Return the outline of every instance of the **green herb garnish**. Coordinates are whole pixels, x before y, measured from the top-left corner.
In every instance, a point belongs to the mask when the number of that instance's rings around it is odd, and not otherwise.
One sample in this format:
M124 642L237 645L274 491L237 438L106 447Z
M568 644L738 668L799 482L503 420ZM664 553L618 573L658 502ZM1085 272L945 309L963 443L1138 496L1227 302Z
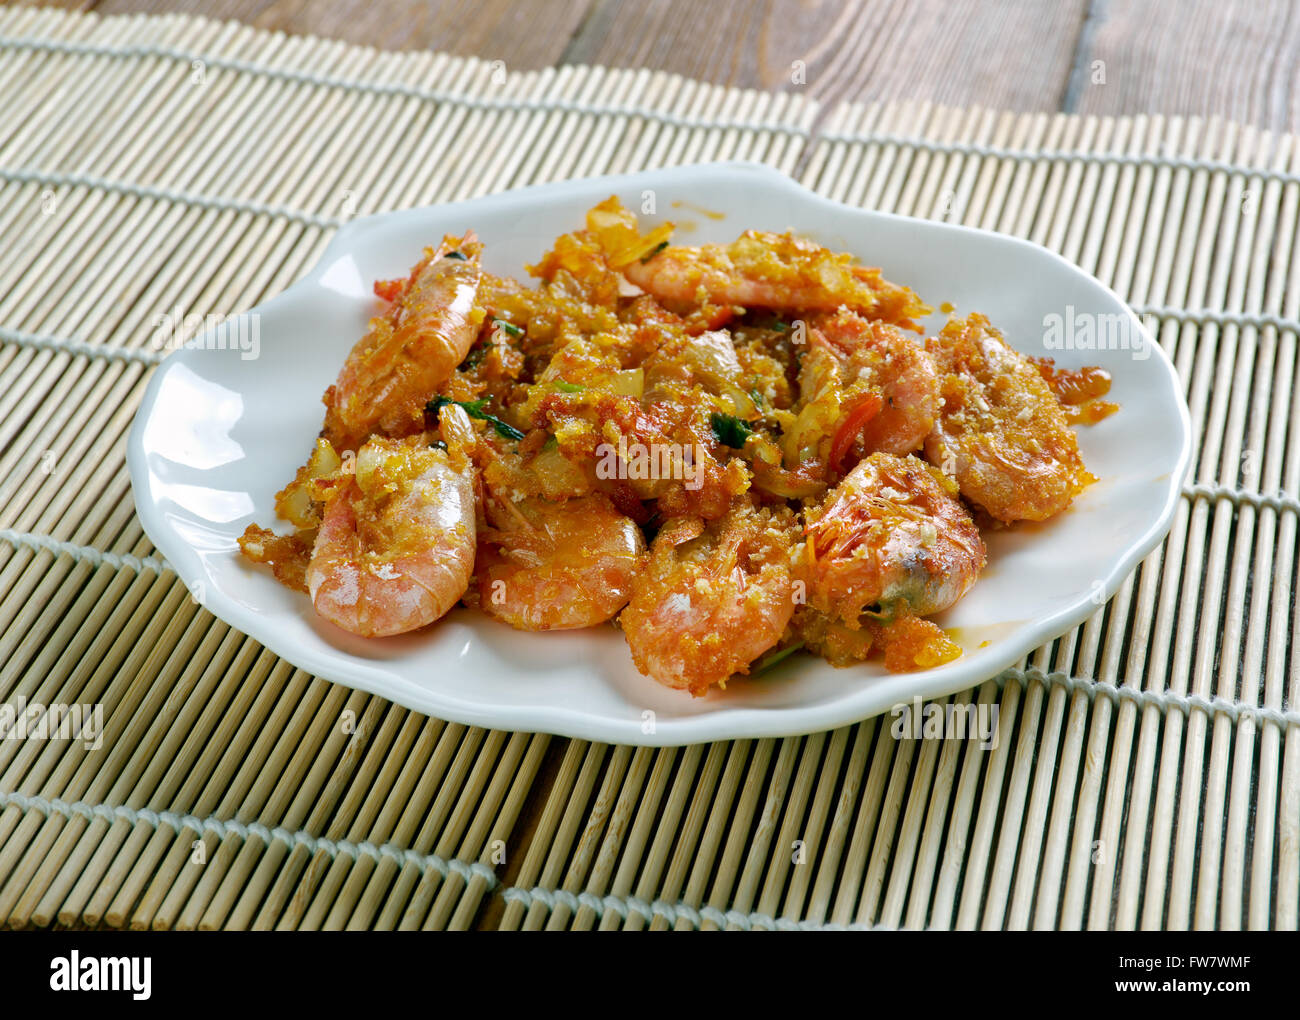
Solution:
M586 388L579 384L574 384L562 379L556 379L554 382L555 387L563 392L570 393L582 392Z
M446 253L445 257L463 261L467 261L466 256L457 250L453 250Z
M462 368L472 368L480 364L493 345L489 339L481 342L476 343L460 366Z
M798 642L786 648L771 653L759 660L752 675L759 675L770 669L789 656L803 648L803 642Z
M525 331L519 326L501 318L494 318L493 322L511 336L517 338L522 337Z
M669 242L666 240L661 242L639 259L642 264L647 263L659 253L669 246Z
M504 438L518 441L524 438L524 433L483 409L487 402L487 398L469 402L455 401L439 395L426 405L425 412L436 421L442 407L451 404L461 407L469 417L490 423L498 434Z
M748 391L751 398L755 404L760 409L765 406L765 401L763 395L754 387Z
M743 448L747 439L754 434L753 430L743 419L730 415L715 412L711 416L710 421L711 427L715 440L719 443L735 449Z

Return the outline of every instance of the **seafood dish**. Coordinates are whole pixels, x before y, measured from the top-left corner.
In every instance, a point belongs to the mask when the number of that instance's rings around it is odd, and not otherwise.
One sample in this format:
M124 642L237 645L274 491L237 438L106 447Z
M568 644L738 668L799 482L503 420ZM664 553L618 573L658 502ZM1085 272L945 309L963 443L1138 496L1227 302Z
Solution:
M635 214L611 196L528 267L532 285L485 270L482 244L471 231L427 249L408 275L373 286L380 307L324 396L324 423L306 462L276 497L275 511L291 532L250 524L239 541L243 555L307 596L319 617L351 634L377 639L427 628L461 605L525 632L618 626L641 674L696 697L804 651L845 667L876 657L895 673L937 667L963 654L933 618L967 595L987 563L984 533L1059 516L1092 482L1073 430L1113 413L1107 372L1094 368L1068 370L1020 353L978 311L956 316L930 337L920 323L933 312L910 288L798 234L747 231L730 244L674 245L672 223L644 229Z

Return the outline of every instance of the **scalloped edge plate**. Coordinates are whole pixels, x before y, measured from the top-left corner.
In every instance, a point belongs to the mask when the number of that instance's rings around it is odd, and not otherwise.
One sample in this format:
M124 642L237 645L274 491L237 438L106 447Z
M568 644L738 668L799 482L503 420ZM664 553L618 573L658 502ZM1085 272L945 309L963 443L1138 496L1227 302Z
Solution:
M1038 647L1089 617L1169 530L1191 455L1191 427L1181 385L1167 357L1118 295L1057 255L1026 241L991 232L851 208L819 197L771 168L749 163L721 163L541 185L462 202L376 215L345 224L307 275L276 298L203 334L165 359L150 380L129 436L128 463L137 510L146 533L206 608L292 663L314 674L453 722L619 743L666 746L721 739L786 736L848 725L912 700L947 696L992 678ZM472 227L486 243L485 265L494 272L518 275L561 233L579 227L585 210L613 192L635 209L656 208L644 221L674 220L681 243L732 240L742 229L792 229L884 269L886 277L912 286L932 305L986 313L1013 345L1029 353L1052 354L1063 365L1101 364L1112 372L1120 413L1079 433L1084 460L1099 479L1058 520L989 534L989 568L967 597L938 619L966 649L962 658L934 670L892 675L875 663L838 670L811 656L793 656L761 677L739 679L698 699L662 687L636 672L621 633L611 626L576 632L524 634L463 608L418 634L369 641L348 635L317 619L307 600L240 559L235 541L249 522L272 523L272 498L305 459L322 420L320 398L377 307L370 282L405 273L425 245ZM1048 350L1049 338L1086 338L1087 323L1112 329L1106 349Z

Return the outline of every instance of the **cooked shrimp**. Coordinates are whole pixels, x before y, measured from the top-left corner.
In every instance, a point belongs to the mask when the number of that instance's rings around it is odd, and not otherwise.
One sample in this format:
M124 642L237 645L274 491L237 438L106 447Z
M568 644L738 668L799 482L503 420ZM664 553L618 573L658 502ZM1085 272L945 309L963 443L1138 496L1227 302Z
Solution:
M490 496L484 501L490 528L479 535L478 570L479 603L484 611L521 630L534 631L591 627L611 619L628 602L634 577L642 563L646 547L640 530L632 520L617 511L607 498L600 494L556 501L530 496L518 501Z
M929 312L912 290L884 280L878 269L853 264L849 255L841 255L793 234L747 231L729 245L671 246L648 258L628 264L624 271L628 280L662 301L678 305L715 306L722 308L765 308L788 313L831 312L842 306L868 316L910 326L913 318ZM716 326L731 316L721 313L711 317Z
M395 436L423 429L423 407L467 355L476 338L484 313L476 304L483 275L480 263L481 246L471 231L458 240L448 236L437 250L428 249L407 280L386 287L384 293L392 295L392 302L384 313L371 320L369 332L352 349L336 382L323 396L327 409L323 432L337 450L352 449L377 430Z
M474 565L476 531L473 480L469 454L476 439L467 417L457 406L443 407L440 420L447 451L432 447L423 434L400 439L373 437L357 453L355 475L328 503L306 572L307 586L317 613L345 630L367 637L392 635L418 629L443 617L467 591Z
M964 320L952 320L926 346L938 365L943 408L925 444L925 458L955 478L963 496L999 521L1046 520L1063 511L1092 479L1080 458L1076 436L1069 427L1060 403L1038 370L1022 355L1011 348L983 316L975 314Z
M664 526L653 541L646 570L634 579L631 600L619 619L639 671L665 685L701 696L714 684L724 684L733 674L748 672L748 665L779 642L795 609L790 550L797 535L792 515L786 510L757 509L740 500L724 518L706 525L700 518L675 518Z
M938 375L933 361L920 343L888 323L867 320L843 308L838 312L815 319L809 335L810 350L822 347L834 356L842 383L847 389L856 381L869 388L879 389L882 408L855 432L864 454L883 452L902 455L918 450L932 429L939 407Z
M807 351L799 365L800 398L795 419L782 437L787 466L792 468L809 459L822 460L832 472L840 472L847 453L856 450L855 461L872 452L906 454L918 449L931 430L939 407L938 376L932 360L919 344L890 324L865 320L844 308L830 315L817 316L809 330Z
M974 583L986 562L986 551L975 522L946 488L943 477L919 459L876 452L859 463L828 496L819 508L806 510L806 570L809 576L808 605L854 627L867 610L893 617L901 607L910 615L925 616L952 606Z

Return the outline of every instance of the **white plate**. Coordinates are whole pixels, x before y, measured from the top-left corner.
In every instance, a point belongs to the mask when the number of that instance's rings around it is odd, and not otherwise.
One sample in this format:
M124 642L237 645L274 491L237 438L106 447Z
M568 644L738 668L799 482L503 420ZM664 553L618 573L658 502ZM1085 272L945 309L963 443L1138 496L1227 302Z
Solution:
M207 609L301 668L440 718L470 724L632 744L673 745L718 739L799 734L859 721L914 697L941 697L974 686L1087 618L1168 531L1190 456L1190 426L1181 388L1170 362L1117 295L1059 257L1031 243L983 231L853 209L816 196L769 168L734 162L558 183L458 203L373 216L344 226L309 275L258 309L258 357L245 322L242 351L226 326L166 358L149 383L129 439L128 461L138 514L150 538ZM305 459L322 421L321 397L377 306L370 283L404 274L425 245L472 227L485 242L485 264L493 273L519 275L559 234L580 227L585 210L613 192L636 210L652 195L658 216L677 222L679 243L732 240L743 228L794 229L836 250L847 250L918 291L930 304L986 313L1013 345L1031 354L1053 354L1061 365L1101 364L1111 371L1121 412L1079 434L1085 462L1101 479L1055 522L988 535L989 568L969 595L939 620L967 650L963 658L935 670L891 676L875 663L841 670L809 656L793 656L766 676L734 682L700 700L662 687L635 671L622 635L611 627L567 633L525 634L463 609L421 633L380 640L356 639L317 619L307 599L240 559L235 541L249 522L273 523L272 498ZM1045 317L1070 314L1117 316L1130 349L1045 351Z

